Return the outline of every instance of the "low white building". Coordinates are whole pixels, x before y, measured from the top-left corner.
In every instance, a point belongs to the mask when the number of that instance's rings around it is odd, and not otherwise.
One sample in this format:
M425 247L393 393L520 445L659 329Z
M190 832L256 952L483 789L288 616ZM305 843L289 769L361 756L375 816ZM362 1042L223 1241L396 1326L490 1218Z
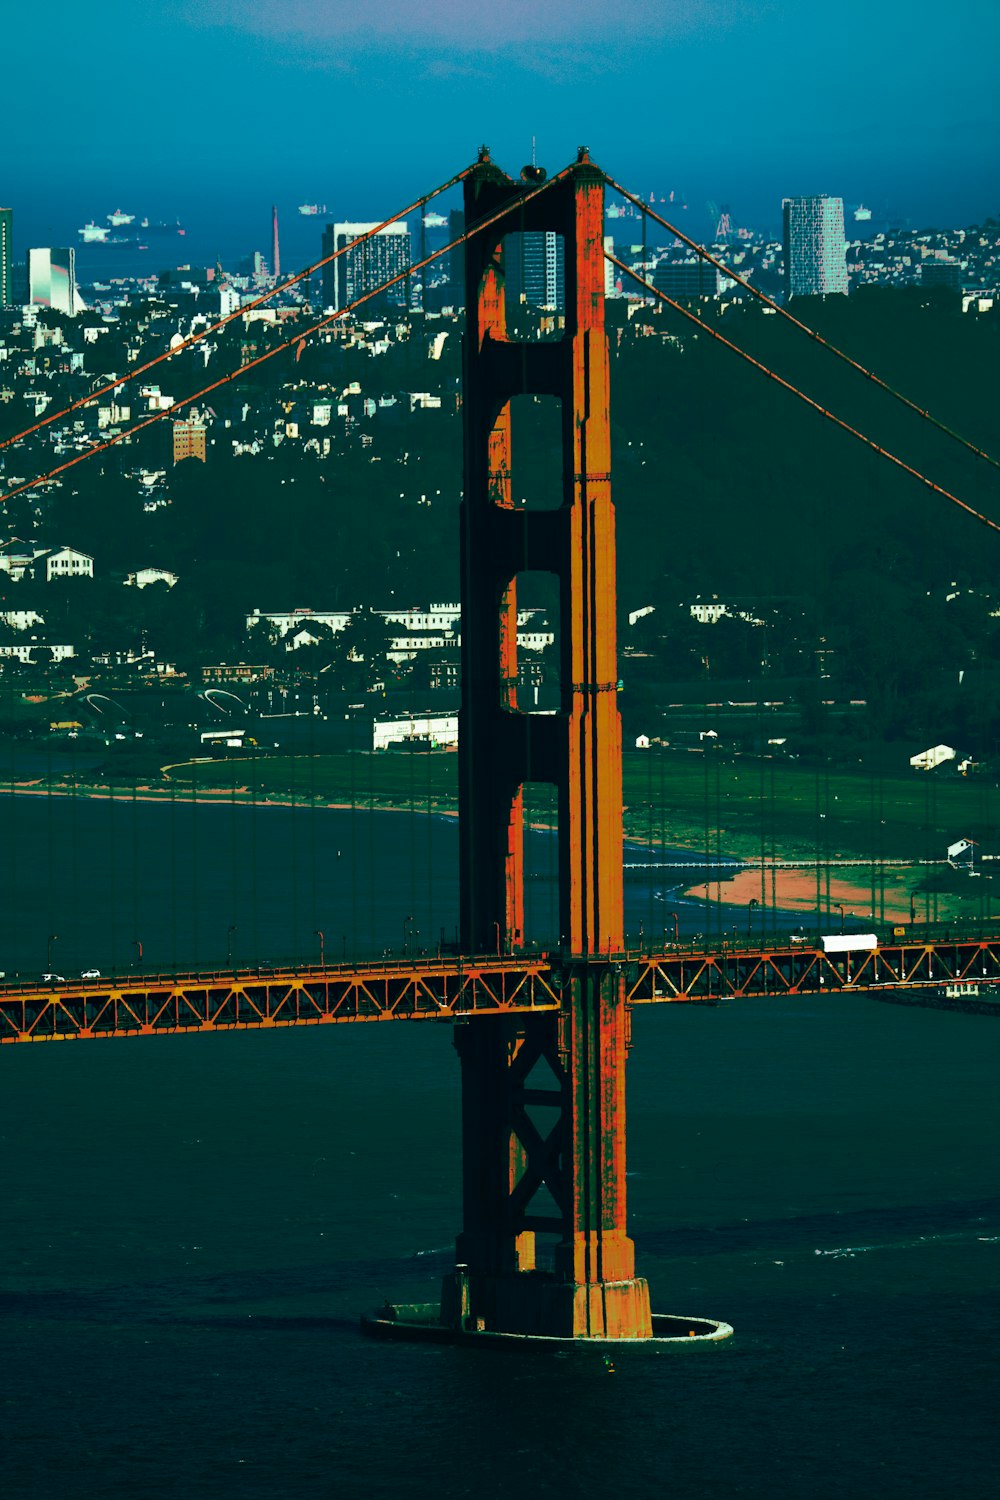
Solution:
M417 608L403 609L375 610L371 612L390 624L402 625L407 631L418 632L441 632L452 633L458 630L461 616L461 605L457 603L432 603L426 611Z
M125 586L134 586L140 589L149 585L160 582L165 582L168 588L172 588L179 580L179 576L169 570L153 567L146 567L128 575L124 580Z
M955 749L944 744L940 744L910 757L909 764L915 769L929 771L956 758L956 753Z
M44 623L44 619L37 611L30 609L13 609L0 612L0 618L11 628L17 631L22 631Z
M38 576L44 563L45 582L68 577L94 577L94 558L70 547L44 548L33 542L23 542L14 537L0 548L0 571L6 572L13 581L19 581L26 572Z
M436 747L458 746L458 715L430 715L373 722L373 750L383 750L392 744L400 744L415 740L426 740Z
M75 647L68 645L33 641L28 643L11 645L7 644L0 644L0 657L15 658L26 664L30 662L32 653L36 648L42 650L46 649L52 651L52 661L57 662L75 657Z
M12 537L10 541L0 546L0 571L7 573L13 581L18 581L32 565L35 557L41 549L36 548L35 544Z
M263 612L257 608L244 618L248 633L257 628L262 622L281 638L315 624L326 625L334 634L346 629L353 617L353 611L315 611L309 608L302 607L283 612Z

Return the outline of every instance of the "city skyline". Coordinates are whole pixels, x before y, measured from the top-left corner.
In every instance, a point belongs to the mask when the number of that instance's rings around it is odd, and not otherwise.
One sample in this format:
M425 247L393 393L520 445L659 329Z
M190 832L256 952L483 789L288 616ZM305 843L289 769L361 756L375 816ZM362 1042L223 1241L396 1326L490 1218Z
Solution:
M806 15L785 0L735 5L626 3L614 16L596 5L510 6L478 33L457 4L437 0L414 19L406 7L390 3L362 25L339 0L307 6L166 0L138 16L111 0L97 30L53 25L46 52L47 108L34 108L32 69L19 68L9 82L10 142L0 200L14 209L18 248L62 241L65 214L77 223L120 202L219 228L277 202L286 219L292 202L326 202L332 218L377 218L473 158L482 139L511 170L530 159L533 135L542 164L561 167L585 140L596 160L644 194L672 192L702 219L707 199L730 202L739 221L777 227L783 197L827 193L915 223L974 223L1000 211L1000 187L992 146L998 121L990 70L1000 36L1000 15L979 0L961 0L949 11L949 28L914 26L914 9L892 0L873 14L850 0L824 15ZM109 132L108 117L128 109L140 90L146 129ZM13 55L30 55L30 18L15 13L6 24ZM54 15L76 16L72 6L56 0ZM363 122L363 150L350 121ZM332 111L348 128L328 129ZM182 108L176 87L187 78Z

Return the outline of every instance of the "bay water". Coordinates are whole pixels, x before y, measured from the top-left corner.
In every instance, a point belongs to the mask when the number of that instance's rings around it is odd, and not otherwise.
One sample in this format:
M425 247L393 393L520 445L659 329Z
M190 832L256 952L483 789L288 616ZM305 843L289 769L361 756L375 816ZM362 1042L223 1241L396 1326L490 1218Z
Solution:
M728 1345L663 1352L505 1353L373 1343L358 1334L358 1312L384 1300L432 1300L450 1261L461 1214L458 1070L448 1025L369 1025L4 1047L0 1052L0 1491L6 1500L309 1497L801 1496L982 1497L995 1491L1000 1135L995 1102L1000 1029L992 1018L906 1007L853 995L636 1009L629 1072L629 1215L640 1269L650 1280L655 1311L726 1318L737 1331ZM47 953L62 974L137 963L152 969L225 960L249 963L338 945L356 950L430 946L457 921L456 829L450 819L286 809L21 798L6 800L0 967L38 971ZM652 908L676 909L676 890L631 888L632 928ZM549 848L543 837L534 858L536 925L545 931Z

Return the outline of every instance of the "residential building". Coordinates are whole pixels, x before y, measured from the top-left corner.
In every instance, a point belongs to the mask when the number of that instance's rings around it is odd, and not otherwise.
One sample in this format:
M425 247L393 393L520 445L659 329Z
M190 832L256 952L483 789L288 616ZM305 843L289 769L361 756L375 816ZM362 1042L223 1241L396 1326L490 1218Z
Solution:
M69 547L64 546L35 555L38 561L44 560L46 583L56 579L72 577L94 577L94 561L93 557Z
M174 466L187 458L194 458L206 463L206 428L203 422L191 420L182 420L173 422L173 460Z
M820 195L783 199L785 278L787 297L848 293L843 199Z
M341 222L327 225L322 238L322 251L324 258L342 250L338 258L323 266L322 279L324 305L339 311L399 274L408 270L411 263L411 239L406 220L379 228L376 223ZM391 306L407 306L409 277L404 277L384 293L369 299L363 306L376 310Z
M12 537L8 542L0 546L0 571L4 572L14 581L18 581L32 565L37 554L43 550L36 547L34 543L22 541Z

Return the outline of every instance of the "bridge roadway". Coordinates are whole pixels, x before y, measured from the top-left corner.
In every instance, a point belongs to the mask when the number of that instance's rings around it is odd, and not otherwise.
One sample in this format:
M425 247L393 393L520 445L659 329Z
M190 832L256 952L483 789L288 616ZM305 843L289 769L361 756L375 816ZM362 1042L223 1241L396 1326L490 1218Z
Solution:
M487 1015L527 1013L559 1009L562 979L575 963L570 955L555 951L499 955L416 957L352 964L151 975L48 984L0 985L0 1043L149 1035L390 1020L458 1020ZM1000 937L938 935L888 940L869 952L827 953L808 942L786 946L681 944L654 951L630 950L610 957L622 970L627 1003L702 1003L848 991L919 989L951 982L1000 982Z

